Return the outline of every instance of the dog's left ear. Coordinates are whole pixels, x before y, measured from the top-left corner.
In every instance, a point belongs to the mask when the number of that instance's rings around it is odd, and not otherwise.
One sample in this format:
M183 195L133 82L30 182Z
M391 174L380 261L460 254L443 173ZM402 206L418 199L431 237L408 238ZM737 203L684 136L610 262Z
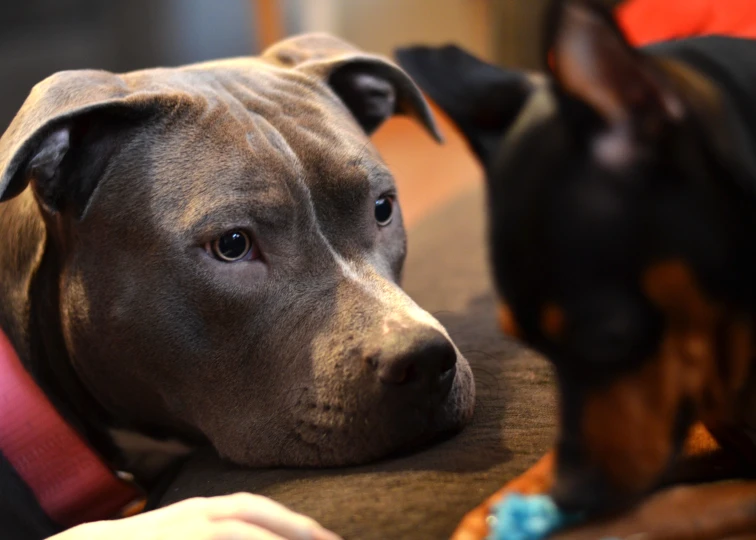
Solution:
M77 217L81 217L112 155L117 151L124 132L138 125L149 117L178 106L189 99L186 95L158 90L135 90L121 76L101 70L71 70L56 73L36 84L12 121L0 138L0 203L19 195L31 183L40 206L48 212L58 212L68 209Z
M384 57L363 52L352 45L327 34L304 34L277 43L263 53L262 57L277 64L300 71L324 80L340 98L367 134L371 134L387 119L395 114L403 114L417 119L437 141L441 142L442 138L429 107L418 88L407 74L394 64Z
M400 65L415 79L422 89L450 118L463 134L471 149L484 166L488 166L499 147L501 139L512 125L529 97L537 85L536 78L522 71L507 69L488 63L457 46L449 44L442 46L412 46L396 49L395 55Z
M596 0L553 0L546 18L544 58L554 77L557 88L588 105L610 126L625 125L637 130L663 122L679 119L684 113L682 101L659 66L649 57L633 47L626 39L608 7Z

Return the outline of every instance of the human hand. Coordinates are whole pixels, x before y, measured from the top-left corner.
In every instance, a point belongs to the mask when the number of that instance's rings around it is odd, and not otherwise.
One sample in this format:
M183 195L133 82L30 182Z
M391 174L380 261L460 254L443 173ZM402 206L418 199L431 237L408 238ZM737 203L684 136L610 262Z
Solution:
M207 498L193 498L162 508L124 519L83 524L57 535L47 540L131 540L137 538L141 540L171 540L175 539L198 540L339 540L338 536L322 527L312 519L292 511L282 505L262 496L245 493Z

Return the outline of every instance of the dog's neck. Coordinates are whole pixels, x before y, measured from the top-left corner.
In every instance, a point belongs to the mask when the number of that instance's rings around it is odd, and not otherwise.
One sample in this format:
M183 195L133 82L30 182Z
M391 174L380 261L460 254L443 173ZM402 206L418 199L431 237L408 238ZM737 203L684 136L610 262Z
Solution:
M61 328L59 301L59 252L48 237L45 224L30 189L24 194L0 206L0 228L7 236L7 241L0 245L0 327L7 335L25 368L61 414L110 465L134 475L139 483L147 487L151 486L162 472L179 456L187 454L191 450L190 446L174 440L161 440L139 433L124 426L95 399L78 377L70 361Z

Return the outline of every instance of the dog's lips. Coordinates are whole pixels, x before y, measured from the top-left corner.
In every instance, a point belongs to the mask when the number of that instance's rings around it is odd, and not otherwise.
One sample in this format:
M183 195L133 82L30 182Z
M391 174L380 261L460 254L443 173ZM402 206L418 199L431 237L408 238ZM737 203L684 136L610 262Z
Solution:
M426 446L440 442L460 432L470 421L474 412L475 394L475 387L472 371L466 359L460 355L454 369L450 371L448 382L448 390L443 391L444 397L439 406L431 409L428 423L429 429L405 445L401 452L418 451Z
M454 370L454 375L451 379L449 389L440 407L431 410L427 430L416 434L417 435L386 456L389 458L396 458L420 452L445 441L460 433L472 417L474 406L475 388L471 370L465 358L460 357Z
M453 384L456 377L457 369L456 365L450 369L442 374L439 380L439 385L440 393L445 399L448 395L451 389Z
M690 422L683 422L686 429L682 431L683 435L674 438L674 451L668 458L662 471L647 483L645 487L635 489L621 488L607 482L607 478L597 469L593 469L593 482L586 482L586 475L591 476L589 472L585 471L581 474L556 474L557 480L552 490L552 495L563 510L574 512L584 512L595 518L610 517L636 505L644 499L666 486L684 481L686 477L685 467L682 471L676 467L680 462L680 457L684 454L683 445ZM576 482L563 482L565 478L582 479L584 483ZM576 492L579 496L575 497Z
M217 450L224 458L243 466L254 467L334 467L355 466L418 450L443 440L462 429L472 417L475 393L472 371L466 359L458 354L456 365L449 372L442 388L426 386L427 398L420 396L421 384L415 390L382 384L373 377L349 379L328 377L306 383L287 406L282 406L279 427L271 431L270 423L261 418L252 416L248 425L238 425L231 432L223 431L207 435ZM263 440L270 449L264 455L259 450Z
M463 426L471 420L474 409L476 394L475 382L472 370L466 358L458 353L458 359L454 371L454 377L452 381L451 387L445 399L445 406L450 408L444 416L448 417L455 416L459 416L459 423Z
M402 406L390 408L382 413L373 408L369 413L351 413L344 408L312 403L305 405L305 413L296 423L295 433L291 442L306 448L305 453L311 456L299 466L343 466L358 465L382 459L419 451L428 446L447 439L462 430L472 417L475 392L472 372L466 360L460 356L456 365L449 373L445 388L421 404L414 400ZM384 394L379 408L397 404L399 397Z

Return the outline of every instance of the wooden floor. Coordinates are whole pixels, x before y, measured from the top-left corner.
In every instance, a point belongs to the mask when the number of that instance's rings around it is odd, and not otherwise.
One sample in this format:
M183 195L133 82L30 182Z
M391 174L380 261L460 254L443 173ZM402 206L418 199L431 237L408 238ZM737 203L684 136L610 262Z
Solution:
M410 228L433 210L442 206L461 193L476 188L483 179L483 172L450 121L435 107L434 112L445 140L444 144L438 144L415 122L403 117L395 117L386 122L373 137L373 141L396 178L405 225Z

